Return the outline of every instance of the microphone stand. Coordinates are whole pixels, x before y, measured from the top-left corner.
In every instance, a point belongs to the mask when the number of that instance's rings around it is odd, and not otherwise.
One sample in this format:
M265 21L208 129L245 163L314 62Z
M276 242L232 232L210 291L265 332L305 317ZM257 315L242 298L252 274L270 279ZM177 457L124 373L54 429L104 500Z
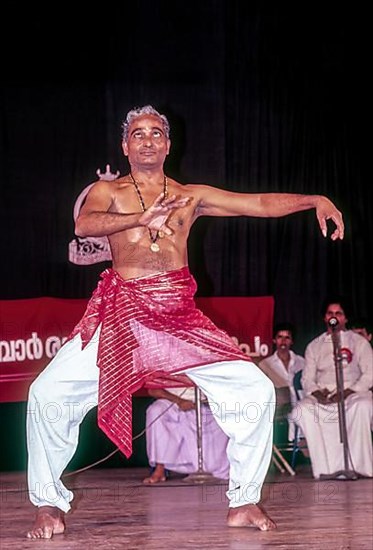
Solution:
M340 441L343 445L344 469L337 471L332 474L324 474L320 475L320 479L333 479L354 480L358 479L358 475L354 470L349 468L349 450L346 423L345 406L344 389L343 366L342 362L340 330L337 329L337 325L330 325L332 329L331 338L332 336L334 362L335 366L336 382L338 401L338 416L340 437Z
M198 465L198 470L194 472L183 478L183 482L196 483L194 484L217 483L221 483L220 479L214 477L210 472L206 472L203 468L203 458L202 435L202 424L201 401L201 392L198 386L195 386L195 395L196 417L197 439Z

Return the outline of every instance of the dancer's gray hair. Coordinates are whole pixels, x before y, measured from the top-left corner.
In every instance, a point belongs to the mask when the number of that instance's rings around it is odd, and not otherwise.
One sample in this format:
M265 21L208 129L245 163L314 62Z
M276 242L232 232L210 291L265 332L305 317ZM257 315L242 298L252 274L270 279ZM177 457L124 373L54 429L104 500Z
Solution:
M146 105L142 107L136 107L131 110L127 113L126 117L122 124L122 138L124 142L127 142L128 138L129 127L134 120L139 117L143 115L154 115L160 118L162 122L163 128L166 136L169 140L170 129L170 125L167 117L163 114L159 113L154 107L150 105Z

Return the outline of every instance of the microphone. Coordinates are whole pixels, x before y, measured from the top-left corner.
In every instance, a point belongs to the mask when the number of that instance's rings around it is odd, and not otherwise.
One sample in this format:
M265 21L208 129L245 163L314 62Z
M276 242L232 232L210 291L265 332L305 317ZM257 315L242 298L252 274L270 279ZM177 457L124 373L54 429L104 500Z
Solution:
M328 321L328 325L333 329L335 329L339 323L338 319L335 317L331 317Z

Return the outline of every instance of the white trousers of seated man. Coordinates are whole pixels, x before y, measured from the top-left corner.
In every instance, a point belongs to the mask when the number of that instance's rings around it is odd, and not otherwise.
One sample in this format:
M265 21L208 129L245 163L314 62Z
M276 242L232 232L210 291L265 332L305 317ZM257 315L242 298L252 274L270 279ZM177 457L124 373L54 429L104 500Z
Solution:
M338 412L338 404L320 405L314 396L308 396L299 401L290 414L291 419L301 428L306 439L311 461L313 476L317 479L322 475L331 475L345 469L344 458L344 449L340 439ZM349 470L353 470L360 475L368 477L373 477L373 457L371 427L371 423L373 407L372 395L370 391L352 393L345 400L345 414L348 445Z
M54 506L65 512L70 511L73 494L62 482L61 476L75 453L78 443L80 425L87 413L97 405L99 370L96 364L100 326L83 351L80 335L65 343L50 363L30 386L27 408L28 481L30 501L37 506ZM273 384L254 363L239 360L216 363L183 371L199 387L208 399L213 413L218 423L229 438L227 454L230 465L229 487L226 494L231 508L246 505L260 502L262 486L272 457L273 419L275 396Z

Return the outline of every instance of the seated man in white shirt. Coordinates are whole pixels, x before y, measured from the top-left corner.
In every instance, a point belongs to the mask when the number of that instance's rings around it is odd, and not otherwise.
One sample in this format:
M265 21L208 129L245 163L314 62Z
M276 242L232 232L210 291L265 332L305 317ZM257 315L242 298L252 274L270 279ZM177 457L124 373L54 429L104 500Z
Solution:
M149 463L153 470L151 474L142 481L146 484L154 484L166 480L166 470L186 474L197 472L198 468L198 456L197 429L195 405L195 392L194 387L183 388L149 389L148 393L157 399L148 406L146 413L146 438L147 452ZM202 393L201 415L202 435L203 467L204 471L211 473L215 478L228 479L229 475L229 464L226 453L228 438L218 425Z
M367 339L346 328L347 321L346 306L341 298L334 297L326 300L323 309L324 322L327 330L308 344L305 354L306 363L302 375L302 384L305 396L292 411L292 417L302 430L307 440L313 474L317 480L321 476L332 477L345 470L343 445L340 440L338 402L341 396L337 389L333 339L333 331L338 332L337 337L340 341L343 375L343 396L348 443L349 469L362 476L373 477L373 460L371 430L371 423L373 406L371 393L368 389L372 386L373 370L373 351Z
M291 350L294 342L294 326L290 323L279 323L274 327L273 336L273 341L275 349L274 353L260 361L258 365L261 370L270 378L274 385L276 390L276 408L290 409L296 405L297 399L293 383L294 375L299 371L303 369L305 362L304 358ZM289 420L289 431L288 438L291 442L294 438L294 423Z

